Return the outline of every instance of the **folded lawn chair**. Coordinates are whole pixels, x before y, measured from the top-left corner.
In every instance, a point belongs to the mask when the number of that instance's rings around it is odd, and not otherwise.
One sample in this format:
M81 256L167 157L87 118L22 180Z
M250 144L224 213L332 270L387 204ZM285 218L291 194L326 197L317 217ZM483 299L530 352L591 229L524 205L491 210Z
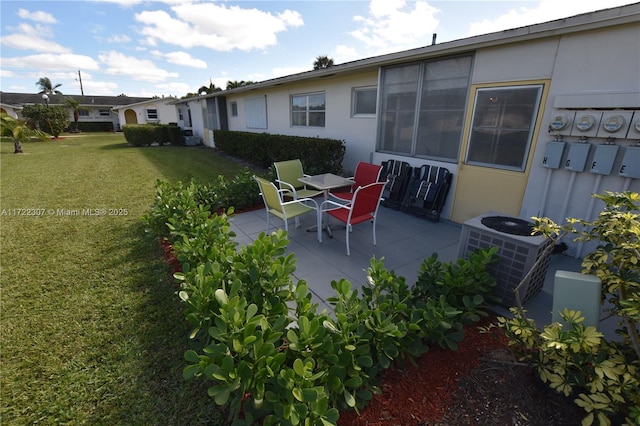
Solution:
M407 207L407 211L419 216L425 216L434 221L439 221L440 216L451 182L452 176L447 168L431 165L422 165L424 166L414 168L414 172L409 187L409 195Z
M412 172L412 167L406 162L391 159L382 163L381 180L386 181L382 197L383 198L382 205L399 210L403 207L406 191Z

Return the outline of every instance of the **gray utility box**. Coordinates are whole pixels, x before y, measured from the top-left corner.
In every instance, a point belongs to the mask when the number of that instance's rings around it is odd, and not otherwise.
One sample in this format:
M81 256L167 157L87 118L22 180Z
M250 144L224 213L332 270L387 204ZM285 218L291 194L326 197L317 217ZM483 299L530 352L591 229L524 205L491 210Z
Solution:
M586 327L591 326L598 327L600 321L601 289L602 287L600 279L595 276L559 270L555 274L553 298L552 322L559 322L564 323L560 315L565 309L580 311L582 315L585 319L583 323Z
M184 138L186 147L187 146L193 146L200 145L202 144L201 139L199 136L185 136Z

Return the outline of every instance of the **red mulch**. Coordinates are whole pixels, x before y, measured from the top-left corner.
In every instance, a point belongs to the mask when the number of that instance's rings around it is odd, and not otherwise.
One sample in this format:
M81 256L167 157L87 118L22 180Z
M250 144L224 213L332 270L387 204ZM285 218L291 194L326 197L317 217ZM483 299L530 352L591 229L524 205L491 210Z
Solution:
M338 425L345 426L427 425L440 421L457 389L457 381L466 375L480 363L480 358L493 349L505 347L506 342L505 338L494 333L482 335L478 330L479 326L487 324L496 318L491 318L465 328L465 335L456 352L435 346L416 360L416 366L409 364L406 369L396 369L387 371L383 380L382 394L378 395L362 410L359 417L354 411L341 413Z

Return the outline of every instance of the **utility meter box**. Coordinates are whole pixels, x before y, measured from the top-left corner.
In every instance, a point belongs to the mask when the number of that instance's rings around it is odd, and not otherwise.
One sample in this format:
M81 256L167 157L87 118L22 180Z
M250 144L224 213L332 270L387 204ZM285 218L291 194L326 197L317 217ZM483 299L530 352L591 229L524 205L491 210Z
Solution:
M550 120L548 129L550 134L557 135L569 135L572 127L575 116L575 112L566 110L556 110L552 112Z
M630 124L626 138L629 139L636 140L640 140L640 111L635 111Z
M611 137L618 138L625 138L627 134L633 115L633 111L615 110L611 111L607 111L603 113L596 137L607 138Z
M618 174L620 176L632 178L640 178L640 146L630 146L632 147L627 147L623 157L622 163Z
M584 137L596 137L602 116L602 112L587 110L589 111L582 111L576 112L576 114L573 126L571 130L571 136Z
M564 169L567 170L579 172L583 172L585 170L586 162L590 152L591 144L585 143L577 143L569 143L569 149L566 160L564 165Z
M619 148L617 145L596 145L594 155L591 161L590 170L591 173L603 175L609 175L612 173L613 167Z
M557 169L560 167L566 143L561 141L549 141L546 146L542 166L553 169Z

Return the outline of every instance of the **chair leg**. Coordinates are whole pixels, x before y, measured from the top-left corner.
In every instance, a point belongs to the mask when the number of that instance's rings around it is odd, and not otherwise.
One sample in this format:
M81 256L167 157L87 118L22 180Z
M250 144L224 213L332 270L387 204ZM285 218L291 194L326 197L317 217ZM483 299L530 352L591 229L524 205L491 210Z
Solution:
M349 239L350 229L350 225L347 225L345 234L346 236L346 243L347 255L350 256L350 250Z
M375 247L376 243L376 221L374 217L373 224L373 244Z

